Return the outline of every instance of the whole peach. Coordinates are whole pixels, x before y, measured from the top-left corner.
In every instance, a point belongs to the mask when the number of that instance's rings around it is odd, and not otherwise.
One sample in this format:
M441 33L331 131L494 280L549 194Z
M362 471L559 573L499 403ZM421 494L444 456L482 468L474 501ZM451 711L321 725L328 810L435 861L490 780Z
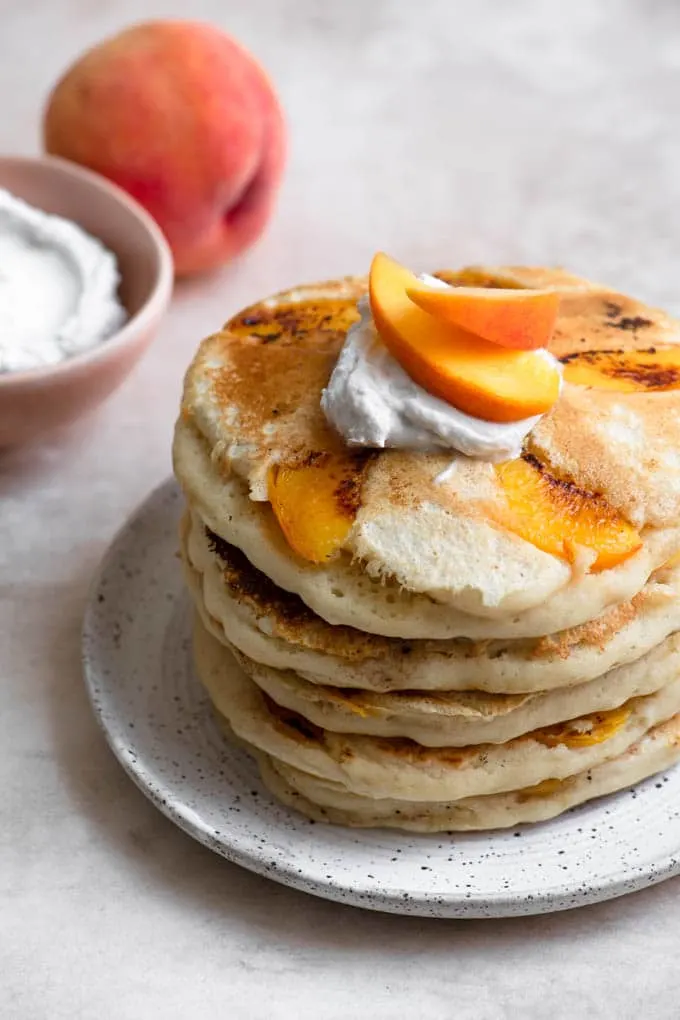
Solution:
M261 233L271 213L285 158L285 122L273 88L263 69L243 47L216 27L191 21L155 21L134 26L90 49L69 69L51 92L44 115L44 143L46 151L85 165L114 181L135 197L157 220L169 240L178 274L194 273L224 263L252 244Z

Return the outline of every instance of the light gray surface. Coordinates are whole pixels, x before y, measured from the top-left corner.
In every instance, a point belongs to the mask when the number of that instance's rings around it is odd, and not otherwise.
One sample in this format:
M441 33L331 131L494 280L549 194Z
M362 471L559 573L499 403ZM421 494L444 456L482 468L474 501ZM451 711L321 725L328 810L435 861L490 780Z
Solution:
M245 301L291 283L363 269L378 246L422 268L477 259L560 261L680 311L677 256L680 198L680 7L672 0L462 2L379 0L203 0L193 11L234 31L271 69L289 114L292 154L279 213L264 242L237 265L212 278L180 287L166 326L150 354L116 397L84 425L33 450L0 457L0 601L1 639L0 1015L10 1019L193 1020L214 1015L257 1020L424 1017L487 1020L516 1017L676 1018L680 988L676 962L680 886L676 880L622 900L555 917L487 922L434 922L366 914L305 897L231 867L175 830L133 787L106 748L91 718L79 673L78 628L90 575L122 517L169 471L168 444L181 373L198 339ZM5 151L35 152L40 105L51 81L83 47L132 19L186 11L181 1L0 0L1 140Z

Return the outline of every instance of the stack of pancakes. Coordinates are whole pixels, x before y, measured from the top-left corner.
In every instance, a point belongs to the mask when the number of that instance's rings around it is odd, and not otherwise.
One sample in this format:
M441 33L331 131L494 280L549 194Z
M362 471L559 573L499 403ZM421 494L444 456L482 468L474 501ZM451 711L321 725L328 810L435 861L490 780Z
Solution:
M620 367L601 388L565 384L558 402L527 438L525 456L555 492L551 513L529 527L559 529L564 516L585 503L639 531L639 549L614 566L596 570L594 550L583 547L558 557L501 523L504 492L495 465L451 453L349 450L327 424L319 403L367 281L353 278L284 293L247 309L202 344L187 374L174 445L174 467L189 504L180 530L183 562L196 610L196 666L227 735L253 751L266 784L280 799L315 819L360 826L379 825L426 831L490 828L549 818L582 801L629 786L680 759L680 391L671 367L639 375ZM649 351L680 343L680 327L660 311L561 271L514 268L477 273L491 286L498 274L520 286L561 288L561 311L550 349L559 359L588 358L593 351ZM334 514L348 521L333 552L315 559L295 549L295 528L326 535ZM272 476L281 466L307 480L293 507L271 506ZM336 481L330 502L326 483L315 485L315 471Z

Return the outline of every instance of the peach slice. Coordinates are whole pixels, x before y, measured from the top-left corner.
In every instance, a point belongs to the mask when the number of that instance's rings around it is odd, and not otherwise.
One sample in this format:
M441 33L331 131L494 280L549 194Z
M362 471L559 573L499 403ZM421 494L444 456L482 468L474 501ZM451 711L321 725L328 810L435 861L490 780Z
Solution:
M496 472L506 497L506 506L500 509L488 508L493 520L545 552L573 563L578 546L593 550L597 555L590 571L597 572L616 566L641 548L641 540L637 530L599 495L582 490L573 483L553 477L535 457L528 455L496 466Z
M505 349L449 323L442 322L418 308L408 297L407 290L418 282L414 274L380 252L374 257L369 276L370 305L377 331L385 345L413 379L431 393L472 416L498 422L515 421L545 412L555 403L559 395L560 374L557 368L540 353Z
M562 359L564 367L564 379L572 384L627 393L638 392L666 391L680 388L680 346L635 350L595 350L569 355Z
M334 455L325 453L310 456L305 463L294 465L274 465L269 469L268 494L273 511L290 547L303 558L314 563L324 563L340 551L350 531L359 505L363 464L367 461L365 455Z
M518 800L522 803L528 800L550 796L573 781L572 776L564 780L552 779L548 779L518 791L517 796Z
M506 274L476 266L468 266L457 270L441 270L436 273L436 277L454 287L517 289L521 290L526 289L510 273Z
M624 726L631 713L631 707L626 704L616 709L591 715L534 731L528 736L549 747L554 747L562 744L572 748L586 747L601 743L609 739Z
M474 287L435 287L419 280L415 285L406 288L408 297L424 311L445 322L450 323L500 346L518 350L532 350L546 346L552 335L557 317L560 295L554 290L509 289Z

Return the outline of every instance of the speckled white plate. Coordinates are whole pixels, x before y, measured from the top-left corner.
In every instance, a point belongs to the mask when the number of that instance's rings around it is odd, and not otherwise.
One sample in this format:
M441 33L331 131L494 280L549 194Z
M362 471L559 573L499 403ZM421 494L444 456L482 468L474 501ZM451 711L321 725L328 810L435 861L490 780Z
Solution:
M113 751L134 781L171 820L217 853L260 874L314 894L363 907L408 914L454 917L519 915L564 909L620 895L680 873L680 767L630 790L572 810L550 823L485 834L417 836L382 830L349 830L312 823L278 805L263 788L254 765L245 753L224 743L193 671L190 650L191 613L176 555L181 496L170 480L152 494L121 531L106 556L94 587L83 627L84 670L92 704Z

